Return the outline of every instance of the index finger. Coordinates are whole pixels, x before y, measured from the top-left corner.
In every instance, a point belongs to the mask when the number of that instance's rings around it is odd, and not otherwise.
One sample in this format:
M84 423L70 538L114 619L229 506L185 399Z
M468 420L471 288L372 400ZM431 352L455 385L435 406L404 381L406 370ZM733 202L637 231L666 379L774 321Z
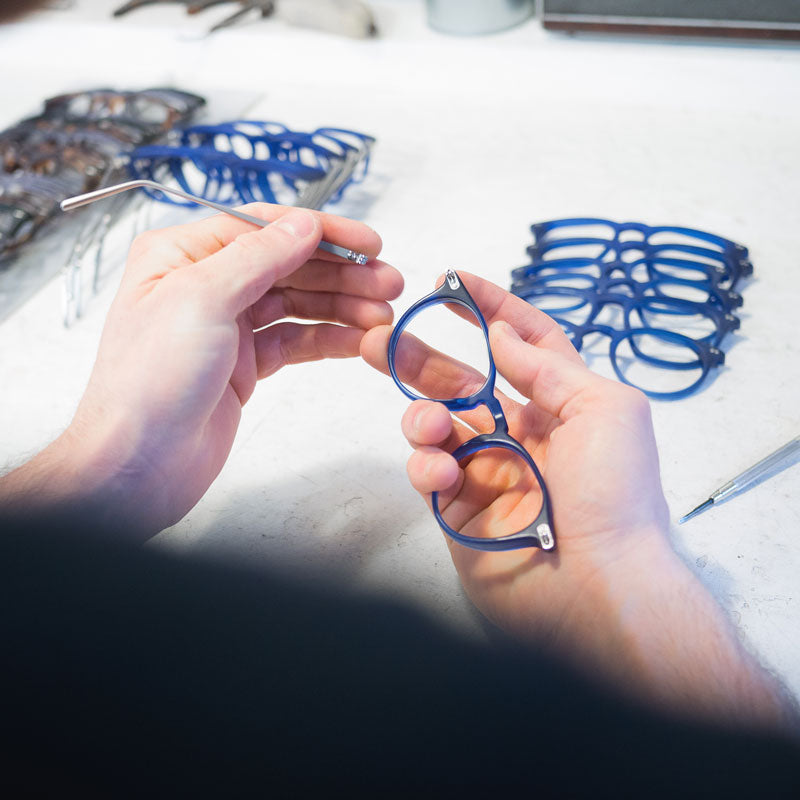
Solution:
M225 213L220 213L209 217L168 228L171 241L190 262L198 261L218 251L241 235L257 229L257 225ZM363 223L335 215L308 209L322 224L322 238L332 243L366 255L371 262L381 251L382 243L378 234ZM253 203L237 207L235 209L270 223L281 217L293 207L266 203ZM317 250L314 258L341 263L348 262L323 250Z
M582 359L558 323L541 310L493 283L477 276L459 270L458 275L463 281L468 291L479 307L488 325L496 321L504 321L511 325L527 343L555 351L577 363L583 364ZM457 305L451 309L464 318L474 322L474 315Z

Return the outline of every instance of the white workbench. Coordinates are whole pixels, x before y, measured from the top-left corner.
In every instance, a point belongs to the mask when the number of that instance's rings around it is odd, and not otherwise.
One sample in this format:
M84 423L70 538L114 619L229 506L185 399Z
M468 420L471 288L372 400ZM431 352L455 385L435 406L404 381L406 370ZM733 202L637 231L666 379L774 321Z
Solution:
M800 361L797 330L800 303L800 47L570 37L546 34L534 20L511 31L482 38L451 38L426 29L421 1L374 1L381 39L354 41L262 20L204 38L214 11L189 20L178 6L145 9L113 21L107 3L82 0L68 10L49 10L0 29L0 126L36 112L46 96L96 86L135 88L167 84L206 95L255 97L246 114L307 130L324 125L355 128L377 137L370 176L340 209L371 224L384 238L384 257L405 273L407 289L394 306L399 313L432 288L434 279L447 265L474 271L506 287L511 269L524 263L530 222L562 216L594 216L705 228L745 243L751 250L756 276L743 287L742 329L725 340L726 364L701 392L685 400L653 404L665 490L675 521L729 478L796 435L800 426ZM357 586L400 595L453 623L480 632L480 624L461 592L435 522L405 479L406 445L398 429L405 401L392 382L356 360L303 365L284 370L260 386L247 408L229 463L203 500L181 523L157 536L152 546L246 559L252 567L277 562L307 570L333 570ZM796 466L682 526L672 526L676 547L730 612L754 648L800 695L800 469ZM55 436L68 423L89 372L111 290L105 290L70 331L60 325L60 282L54 279L0 326L0 461L10 468ZM107 259L121 261L122 250L110 250Z

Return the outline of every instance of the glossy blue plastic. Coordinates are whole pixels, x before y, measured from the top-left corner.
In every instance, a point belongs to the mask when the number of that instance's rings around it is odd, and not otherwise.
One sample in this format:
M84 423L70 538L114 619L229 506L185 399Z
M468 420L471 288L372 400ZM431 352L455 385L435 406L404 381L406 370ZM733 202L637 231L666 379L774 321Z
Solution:
M621 342L627 340L634 355L649 365L671 370L688 370L703 367L702 381L710 368L723 362L718 346L727 333L739 328L740 320L735 315L710 305L672 297L650 296L636 298L613 293L596 294L591 290L555 286L542 290L545 295L562 297L571 305L562 309L561 314L574 310L581 310L581 321L562 316L557 312L551 313L572 339L576 349L581 350L584 335L595 332L609 336L613 341L609 353L615 372L622 381L640 389L651 397L665 399L676 399L687 394L686 389L675 392L658 392L636 384L624 377L616 361L616 351ZM697 360L678 362L649 355L637 345L637 339L645 335L685 348L697 354ZM623 322L619 327L598 324L594 321L607 304L621 307ZM679 325L681 318L694 320L701 317L712 330L703 336L691 336ZM648 326L648 313L676 320L671 328ZM537 292L530 290L521 296L530 301L535 300ZM697 389L698 384L692 384L692 390Z
M294 192L298 181L320 180L326 174L321 169L276 159L243 159L231 153L220 152L209 148L174 147L162 145L151 145L138 148L129 156L128 171L134 179L146 179L162 182L165 170L184 192L222 203L246 203L260 201L277 202L273 188L270 183L271 176L277 176ZM160 196L156 198L177 205L193 205L186 201ZM191 185L187 173L190 166L197 177ZM150 191L151 196L157 196Z
M282 191L288 189L292 198L300 193L301 186L321 181L350 158L349 169L331 188L328 202L335 202L351 184L362 180L368 168L370 146L374 141L371 137L352 131L333 128L321 128L309 133L292 131L277 122L241 120L212 125L196 125L172 131L169 143L139 147L128 156L128 170L132 178L163 182L165 177L171 178L186 192L223 204L259 202L288 202ZM192 204L146 189L153 198L177 205Z
M540 222L530 226L536 241L526 249L533 261L512 271L511 291L557 319L579 350L587 333L598 333L611 337L609 353L615 373L624 382L637 386L636 380L651 384L638 387L651 397L673 399L687 395L697 389L711 368L724 360L718 347L725 334L739 328L739 318L730 312L743 304L742 296L735 290L738 282L754 273L747 248L733 240L701 230L678 226L651 226L636 222L618 223L605 218L577 217ZM666 383L682 385L682 381L670 381L636 363L673 371L701 370L701 377L690 386L674 391L660 391ZM610 305L619 306L621 323L599 315ZM623 363L629 366L635 382L624 375L616 351L625 342Z
M535 246L528 247L528 251L533 257L532 263L516 268L512 272L512 281L519 281L542 276L578 271L600 278L623 277L640 281L639 275L644 273L648 280L671 280L675 278L700 284L710 283L718 291L731 291L740 279L750 276L754 269L748 258L741 261L731 261L722 254L714 251L692 247L689 253L686 247L670 246L623 247L620 253L638 256L634 258L617 257L606 259L583 256L544 259L536 255ZM550 252L557 252L558 246L570 244L570 240L554 241Z
M577 259L600 271L608 269L626 269L627 255L638 254L643 262L670 264L665 258L676 258L681 261L675 266L705 274L700 278L714 279L720 286L731 287L740 279L751 276L754 268L748 256L733 252L724 252L706 247L682 243L656 244L640 241L613 241L591 237L542 239L527 247L527 252L533 263L518 269L523 270L561 261L559 255L569 248L570 254L564 261Z
M533 471L542 492L542 504L535 520L522 530L502 537L486 538L468 536L455 530L446 523L440 511L437 491L432 494L432 508L438 524L453 540L473 549L488 551L497 551L536 547L551 551L556 543L547 488L539 469L526 449L508 433L508 425L500 404L494 393L496 370L489 343L488 327L480 310L454 270L447 270L445 281L439 288L416 303L400 318L390 338L388 349L388 361L391 374L396 384L407 397L413 400L427 398L412 391L401 380L397 372L395 360L401 335L411 320L426 308L443 303L455 303L467 308L475 315L482 329L489 357L488 375L480 389L467 397L459 398L429 398L441 403L452 412L467 411L482 405L488 409L494 419L495 429L490 433L477 435L457 448L452 455L459 462L480 451L492 448L506 449L521 457Z
M742 306L743 300L740 294L729 289L721 289L710 280L700 281L670 276L659 272L659 277L644 281L637 280L626 277L612 277L608 274L604 274L599 277L586 273L566 271L558 271L545 274L534 274L514 280L510 288L513 293L526 299L533 296L557 293L557 289L562 287L586 292L587 296L616 293L638 299L649 297L658 297L668 299L686 299L675 293L675 287L684 287L703 297L693 301L703 304L710 304L724 311L728 311ZM583 304L579 301L576 308ZM679 310L674 313L686 313Z
M614 371L620 381L639 389L653 399L676 400L690 395L699 388L711 369L724 363L724 354L716 345L706 341L699 341L672 331L646 327L633 327L619 330L605 325L588 324L578 325L566 320L554 317L569 335L578 351L582 348L584 337L596 332L610 338L609 357ZM617 353L619 346L626 341L639 358L659 368L681 371L700 369L699 377L683 389L667 392L656 391L639 386L629 380L618 364ZM693 351L697 357L696 361L686 362L676 362L647 356L635 345L638 336L649 336Z
M315 167L327 172L334 161L346 158L348 154L357 153L360 158L358 169L352 172L331 197L330 202L338 200L349 185L360 182L368 172L370 147L375 142L373 137L351 130L327 127L308 132L293 131L280 123L271 121L238 120L213 125L194 125L180 131L180 144L192 147L211 147L220 152L232 152L247 158L267 158Z
M713 303L705 303L663 294L648 294L637 292L630 295L612 291L598 292L593 288L583 288L571 286L540 284L523 285L515 293L527 300L539 296L553 296L565 298L565 305L562 312L586 308L585 321L592 322L605 305L617 305L622 309L626 328L636 324L630 319L634 313L643 321L646 313L664 315L677 318L674 328L678 327L681 317L704 317L714 329L713 333L698 339L702 340L723 337L726 333L739 328L740 321L737 316Z
M749 252L744 246L724 237L701 230L678 226L651 226L637 222L627 222L619 223L603 218L564 218L532 224L531 229L537 242L548 239L548 234L566 228L579 229L574 233L577 237L581 236L580 228L594 228L601 226L609 228L608 238L597 237L596 241L605 241L610 245L619 244L625 241L621 237L632 233L642 238L638 242L633 240L633 244L649 243L651 237L662 234L670 234L696 240L700 244L710 244L726 254L738 258L746 258Z

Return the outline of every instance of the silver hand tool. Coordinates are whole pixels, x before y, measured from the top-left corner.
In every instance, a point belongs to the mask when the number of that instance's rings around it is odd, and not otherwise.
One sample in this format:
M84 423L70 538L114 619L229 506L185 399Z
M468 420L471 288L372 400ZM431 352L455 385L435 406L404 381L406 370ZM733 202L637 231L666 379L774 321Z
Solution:
M721 501L736 493L743 491L751 486L767 475L769 471L777 467L794 455L800 454L800 435L752 466L726 483L710 495L708 499L680 519L678 522L682 523L707 509L717 502Z
M122 183L65 199L60 204L62 211L68 211L134 188L147 187L180 197L186 200L200 204L243 220L260 227L266 227L269 222L221 204L216 203L184 192L178 189L166 186L151 180L140 179ZM318 248L352 262L362 265L367 263L368 259L367 255L324 241L319 242Z

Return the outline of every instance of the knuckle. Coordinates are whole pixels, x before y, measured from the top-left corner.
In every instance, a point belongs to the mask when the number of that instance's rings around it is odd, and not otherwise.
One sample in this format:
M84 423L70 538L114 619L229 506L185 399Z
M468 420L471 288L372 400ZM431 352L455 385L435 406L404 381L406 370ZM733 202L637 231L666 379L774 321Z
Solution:
M234 256L241 257L247 259L262 256L266 248L259 231L251 231L238 235L228 246Z
M138 233L132 243L130 248L130 252L133 257L137 257L142 255L153 249L157 245L161 238L161 232L151 230Z
M621 406L626 409L626 412L634 416L638 419L649 417L650 411L650 403L648 398L640 389L626 384L619 383L615 385L614 399Z
M280 301L282 312L284 317L298 317L298 311L293 292L290 290L273 290Z

